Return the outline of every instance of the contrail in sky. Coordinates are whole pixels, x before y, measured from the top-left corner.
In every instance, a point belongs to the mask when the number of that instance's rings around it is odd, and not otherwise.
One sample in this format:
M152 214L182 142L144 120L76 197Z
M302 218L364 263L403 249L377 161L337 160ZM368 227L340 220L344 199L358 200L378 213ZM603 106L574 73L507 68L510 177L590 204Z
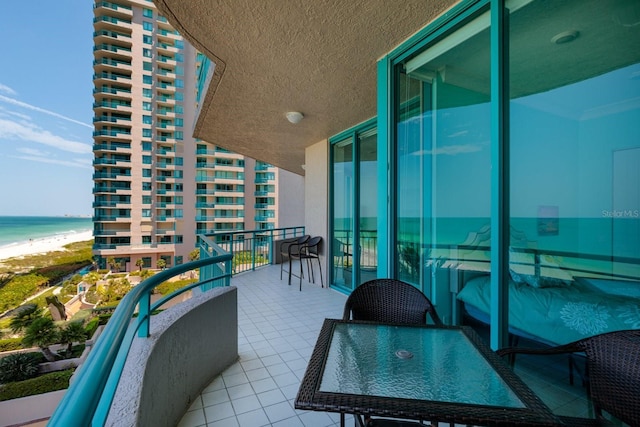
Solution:
M93 129L93 125L87 124L51 111L22 102L15 99L0 95L0 100L14 105L29 109L35 111L43 113L83 126Z

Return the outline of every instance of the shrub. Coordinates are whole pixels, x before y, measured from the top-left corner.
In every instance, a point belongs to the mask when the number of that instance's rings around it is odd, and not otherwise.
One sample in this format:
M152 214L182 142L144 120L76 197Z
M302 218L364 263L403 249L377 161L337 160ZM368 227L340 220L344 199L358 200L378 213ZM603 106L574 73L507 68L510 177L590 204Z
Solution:
M0 312L19 306L26 298L32 295L41 287L48 283L48 279L42 275L36 274L15 275L5 286L0 289Z
M86 324L85 329L87 333L88 338L91 339L95 333L97 329L100 324L100 318L98 317L94 317Z
M170 281L166 281L156 287L157 292L164 296L169 294L183 287L193 283L197 281L196 279L183 279L185 280Z
M37 376L38 370L38 364L30 354L26 353L18 353L6 356L0 359L0 383L5 383L16 382L26 380Z
M22 349L23 348L22 343L22 338L8 338L0 340L0 352L10 351Z
M0 390L0 401L8 400L23 397L60 390L68 388L70 379L73 373L73 369L55 372L43 375L38 377L23 381L6 384Z

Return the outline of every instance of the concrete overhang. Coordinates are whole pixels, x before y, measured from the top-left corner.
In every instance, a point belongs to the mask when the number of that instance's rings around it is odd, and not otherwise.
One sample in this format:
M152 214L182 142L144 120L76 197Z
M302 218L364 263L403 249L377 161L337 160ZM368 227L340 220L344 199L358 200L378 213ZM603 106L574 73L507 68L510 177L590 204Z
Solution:
M190 43L215 63L215 72L204 97L194 131L195 137L255 159L264 161L297 174L304 175L305 148L376 115L376 61L452 6L456 0L322 0L305 1L299 0L153 0L159 10ZM298 124L289 123L284 115L290 110L304 113L304 119Z

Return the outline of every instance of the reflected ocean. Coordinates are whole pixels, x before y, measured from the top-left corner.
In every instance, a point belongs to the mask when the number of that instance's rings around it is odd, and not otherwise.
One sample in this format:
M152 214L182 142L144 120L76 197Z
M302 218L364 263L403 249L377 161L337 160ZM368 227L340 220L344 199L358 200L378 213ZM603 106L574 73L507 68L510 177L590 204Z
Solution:
M5 246L22 243L31 239L35 240L60 235L74 234L94 229L91 217L52 217L30 216L0 216L0 247Z

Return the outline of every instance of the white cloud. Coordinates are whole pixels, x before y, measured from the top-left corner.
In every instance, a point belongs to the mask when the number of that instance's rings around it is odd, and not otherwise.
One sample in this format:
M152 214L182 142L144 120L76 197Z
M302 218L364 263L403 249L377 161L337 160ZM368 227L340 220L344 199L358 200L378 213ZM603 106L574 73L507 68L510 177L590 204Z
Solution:
M30 123L24 122L20 123L9 120L0 119L0 138L9 138L38 143L56 148L60 150L76 153L87 154L92 153L92 148L90 145L80 142L68 140L62 137L55 135L48 131L42 129Z
M27 155L34 156L47 156L51 153L35 149L23 147L19 147L18 149L17 147L17 151Z
M4 101L4 102L24 108L50 115L80 125L93 129L93 125L82 122L65 116L45 109L22 102L15 99L0 95L0 101ZM5 86L1 86L10 90L12 90Z
M87 160L77 159L70 161L54 159L53 158L36 155L37 156L30 156L9 156L13 158L43 163L54 164L70 167L75 167L79 168L92 169L91 162Z
M3 92L13 96L17 95L17 93L11 88L1 83L0 84L0 92Z

